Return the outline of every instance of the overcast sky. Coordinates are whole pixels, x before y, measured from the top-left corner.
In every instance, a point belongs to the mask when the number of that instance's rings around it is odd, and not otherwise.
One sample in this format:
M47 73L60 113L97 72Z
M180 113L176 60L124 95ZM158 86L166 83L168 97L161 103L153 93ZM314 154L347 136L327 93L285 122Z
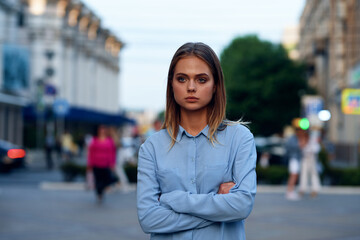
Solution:
M131 110L139 110L143 109L159 111L164 109L165 105L166 78L169 64L172 57L177 48L186 42L201 41L211 46L218 55L236 36L248 34L257 34L260 38L274 42L280 42L284 28L298 23L304 4L305 0L196 0L171 1L167 0L129 0L125 1L115 0L84 0L85 4L100 17L104 28L108 28L125 43L125 47L120 53L120 96L119 103L122 109Z

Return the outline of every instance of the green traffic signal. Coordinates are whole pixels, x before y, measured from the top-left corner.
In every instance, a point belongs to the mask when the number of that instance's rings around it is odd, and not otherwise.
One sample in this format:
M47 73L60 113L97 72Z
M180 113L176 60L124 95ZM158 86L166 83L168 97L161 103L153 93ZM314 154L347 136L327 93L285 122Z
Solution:
M310 124L308 119L307 118L304 118L300 119L299 123L299 127L304 130L307 130L309 128Z

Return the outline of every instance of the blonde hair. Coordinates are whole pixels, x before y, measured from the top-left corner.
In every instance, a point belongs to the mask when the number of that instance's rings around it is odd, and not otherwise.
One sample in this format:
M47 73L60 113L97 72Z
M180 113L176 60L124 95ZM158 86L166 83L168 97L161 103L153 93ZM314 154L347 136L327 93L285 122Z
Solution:
M198 42L196 43L187 43L181 46L175 53L171 61L168 74L166 98L166 103L165 120L162 128L167 130L172 140L171 147L175 144L177 135L179 130L180 120L180 106L176 103L172 86L173 77L176 65L180 59L190 56L195 56L203 60L210 68L214 79L215 87L215 92L212 99L207 107L208 111L207 122L209 127L208 136L211 143L217 142L216 137L216 132L223 122L226 126L228 122L224 122L226 107L226 96L224 82L224 78L220 62L214 51L207 45L203 43Z

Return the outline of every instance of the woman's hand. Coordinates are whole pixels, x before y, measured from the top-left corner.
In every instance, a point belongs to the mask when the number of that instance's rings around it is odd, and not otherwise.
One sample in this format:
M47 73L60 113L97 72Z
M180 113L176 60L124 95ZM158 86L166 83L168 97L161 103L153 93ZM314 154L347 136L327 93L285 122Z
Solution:
M230 190L234 185L235 187L235 183L233 182L224 182L226 183L222 183L219 187L218 194L228 194Z

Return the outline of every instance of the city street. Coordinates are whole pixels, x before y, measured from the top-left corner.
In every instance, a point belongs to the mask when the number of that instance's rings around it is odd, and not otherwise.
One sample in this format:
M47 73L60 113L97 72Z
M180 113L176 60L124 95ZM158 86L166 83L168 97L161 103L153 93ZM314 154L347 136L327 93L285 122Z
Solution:
M183 1L45 0L0 0L0 240L148 240L150 235L143 232L137 216L137 195L139 199L140 218L145 230L162 239L191 238L243 238L244 225L236 225L244 218L246 240L360 240L360 0L325 0ZM167 209L155 209L159 205Z
M122 240L136 240L149 239L149 236L143 233L138 223L136 212L135 191L125 192L119 190L108 193L103 205L97 205L93 192L85 190L80 179L75 183L68 185L62 183L62 178L59 171L47 171L43 168L37 167L14 172L8 175L0 175L0 239L5 240L58 240L89 240L93 239ZM360 239L360 188L325 188L318 197L313 199L306 196L301 201L287 201L284 197L285 186L259 186L253 211L246 223L247 240L271 239L314 239L321 240L338 239L351 240Z

